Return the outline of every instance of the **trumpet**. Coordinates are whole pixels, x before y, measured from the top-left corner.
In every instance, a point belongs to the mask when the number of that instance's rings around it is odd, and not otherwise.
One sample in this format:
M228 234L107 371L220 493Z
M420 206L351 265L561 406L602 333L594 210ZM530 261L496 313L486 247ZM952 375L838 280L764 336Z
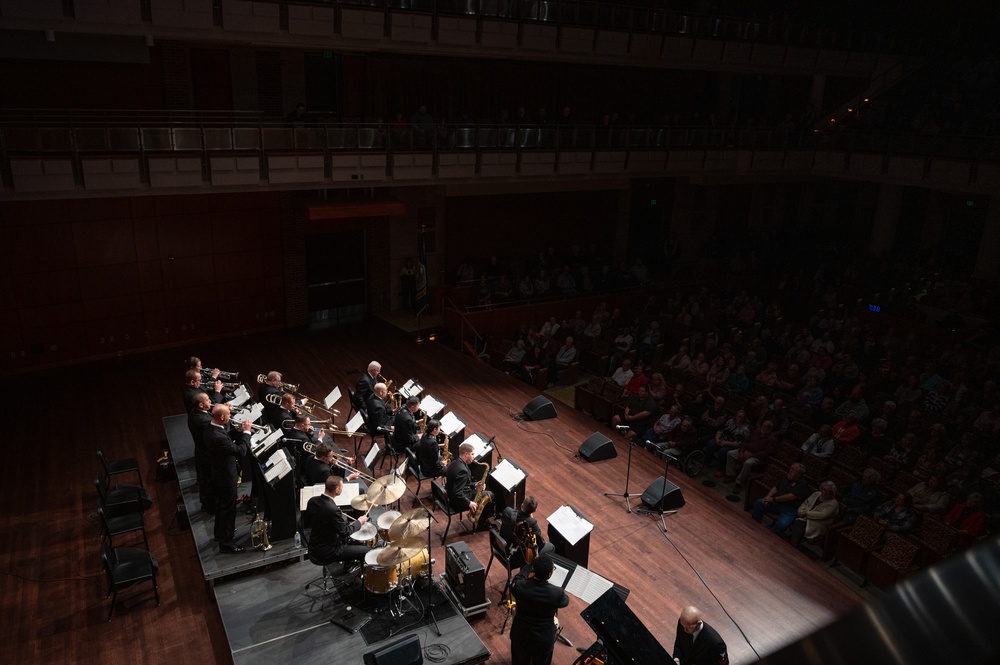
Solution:
M281 389L286 392L295 393L297 392L300 384L294 384L286 383L282 382L280 385ZM267 376L264 374L257 374L257 381L259 384L263 384L267 383Z
M238 381L239 372L231 372L219 370L217 378L224 381ZM202 375L210 378L212 373L217 370L213 368L201 368Z
M238 382L230 383L222 382L222 392L231 393L235 392L242 384ZM210 379L201 383L201 388L207 392L214 392L214 384L216 380ZM221 382L221 378L217 379Z

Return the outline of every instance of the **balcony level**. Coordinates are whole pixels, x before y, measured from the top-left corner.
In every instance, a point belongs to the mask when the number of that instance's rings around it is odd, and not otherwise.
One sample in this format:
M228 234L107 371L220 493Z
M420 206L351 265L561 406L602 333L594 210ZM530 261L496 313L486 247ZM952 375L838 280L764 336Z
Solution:
M484 185L680 176L729 180L829 178L905 184L967 193L992 193L1000 184L1000 138L878 133L806 134L773 129L666 126L522 125L438 126L424 134L417 128L401 128L382 123L343 123L291 128L259 121L258 114L186 114L182 112L112 112L76 114L0 114L0 200L251 191L429 185Z

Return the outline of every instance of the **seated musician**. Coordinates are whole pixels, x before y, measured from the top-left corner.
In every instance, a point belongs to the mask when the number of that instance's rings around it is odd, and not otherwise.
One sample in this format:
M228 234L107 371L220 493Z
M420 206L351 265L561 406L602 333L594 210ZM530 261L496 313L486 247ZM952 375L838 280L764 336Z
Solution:
M201 371L194 369L189 369L185 375L185 385L183 391L183 396L186 413L190 413L194 406L196 394L203 392L207 394L213 404L223 403L225 400L222 394L223 385L221 381L217 379L210 383L203 384Z
M307 414L296 415L294 426L289 430L285 430L284 441L286 447L296 460L301 463L312 454L306 451L303 444L307 442L315 445L326 443L331 445L331 450L342 452L339 448L334 447L327 438L325 430L321 428L315 428L311 423L311 417Z
M500 515L501 526L500 531L501 536L507 543L511 567L521 567L526 563L525 556L525 550L531 546L530 540L527 536L534 535L533 557L553 552L555 548L552 543L546 543L538 523L532 514L537 510L538 502L534 496L529 495L524 498L519 509L509 506L502 511ZM525 525L518 529L521 524Z
M374 391L375 384L379 382L380 378L381 365L376 360L369 363L366 372L361 375L357 381L355 389L355 393L359 408L364 408Z
M462 443L459 447L459 456L448 465L446 475L446 490L450 506L454 511L469 511L473 516L478 509L478 505L474 500L481 483L486 483L483 474L483 468L486 464L475 464L477 473L474 478L470 465L474 465L474 448L472 444ZM482 517L489 517L492 512L492 492L483 489L483 495L491 498L485 509L486 513ZM485 524L485 520L480 519L478 524Z
M373 392L369 398L366 406L367 412L365 422L367 431L374 436L379 436L379 430L391 430L393 424L394 414L385 400L388 393L386 384L380 382L375 384Z
M436 477L446 475L446 466L442 460L441 450L444 446L439 420L429 420L426 431L421 439L417 451L420 471L424 477Z
M359 493L367 493L367 485L359 479L361 474L356 470L350 471L338 463L332 446L328 443L320 443L316 445L314 454L303 461L302 472L307 485L313 485L323 483L332 475L344 478L345 482L359 482Z
M396 450L401 452L407 448L413 448L421 441L415 415L419 409L420 399L414 395L406 399L405 408L400 408L395 417L393 429L394 433L393 439Z
M272 424L278 422L280 427L280 421L276 421L279 416L278 412L280 408L279 404L267 399L267 395L275 395L280 399L284 392L282 388L282 374L276 371L271 371L267 373L265 383L260 384L258 388L257 401L264 407L264 414L267 421Z
M294 395L290 393L284 393L281 398L279 409L275 414L276 420L270 423L273 429L281 429L286 432L292 428L295 418L302 414L302 410L297 405Z
M309 544L309 554L322 562L343 561L362 561L369 550L368 546L350 544L349 536L367 522L367 516L363 516L353 523L336 504L335 498L343 492L343 477L332 475L325 480L325 492L310 499L307 505L307 512L312 528Z

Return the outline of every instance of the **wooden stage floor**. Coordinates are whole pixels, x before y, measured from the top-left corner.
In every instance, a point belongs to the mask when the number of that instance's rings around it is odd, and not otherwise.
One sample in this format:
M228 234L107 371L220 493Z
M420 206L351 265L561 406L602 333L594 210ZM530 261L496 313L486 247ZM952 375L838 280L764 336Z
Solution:
M153 482L153 467L165 441L159 419L180 411L185 356L198 354L207 365L240 372L244 381L275 368L310 397L322 397L336 385L351 386L370 360L380 360L384 375L400 383L413 376L469 423L467 431L495 437L501 453L528 471L527 491L539 498L541 520L565 502L576 506L593 524L589 569L631 589L627 604L668 650L672 647L678 611L686 604L698 605L729 645L731 663L748 663L823 626L861 602L858 592L727 504L723 497L672 470L670 478L682 489L687 505L668 520L665 537L657 519L626 513L622 499L602 495L625 490L627 448L609 427L556 401L557 419L517 423L513 418L538 392L438 343L416 344L407 334L380 322L314 333L293 331L240 338L19 377L7 401L24 405L4 440L9 475L0 522L7 536L0 545L0 605L6 618L0 629L11 662L141 663L232 662L226 633L190 538L173 524L178 484ZM155 502L147 517L150 545L160 562L161 607L155 607L147 585L121 594L114 620L109 624L98 550L98 526L90 517L97 504L92 480L99 467L93 452L102 447L109 457L136 456ZM471 625L493 655L490 662L509 663L509 636L499 634L505 611L496 605L505 577L496 565L486 583L492 607ZM596 430L615 440L620 454L614 459L591 464L575 456L580 443ZM574 598L559 615L564 634L577 646L589 646L594 636L581 617L582 602ZM662 463L639 449L633 455L630 492L637 494L662 474ZM484 566L489 557L488 534L471 534L453 524L447 542L466 541ZM578 651L557 643L553 663L572 663ZM445 560L437 540L433 557ZM442 534L443 523L431 527Z

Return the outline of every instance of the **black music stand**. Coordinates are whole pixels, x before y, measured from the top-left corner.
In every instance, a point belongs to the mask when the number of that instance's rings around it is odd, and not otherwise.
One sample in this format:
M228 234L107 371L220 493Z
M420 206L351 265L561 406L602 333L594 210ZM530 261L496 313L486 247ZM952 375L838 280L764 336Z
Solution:
M631 514L632 512L630 501L631 494L629 493L632 452L633 447L636 445L634 439L630 439L627 465L626 484L624 493L615 493L605 492L603 496L612 496L623 497L626 505L627 512ZM622 428L627 426L618 426Z

